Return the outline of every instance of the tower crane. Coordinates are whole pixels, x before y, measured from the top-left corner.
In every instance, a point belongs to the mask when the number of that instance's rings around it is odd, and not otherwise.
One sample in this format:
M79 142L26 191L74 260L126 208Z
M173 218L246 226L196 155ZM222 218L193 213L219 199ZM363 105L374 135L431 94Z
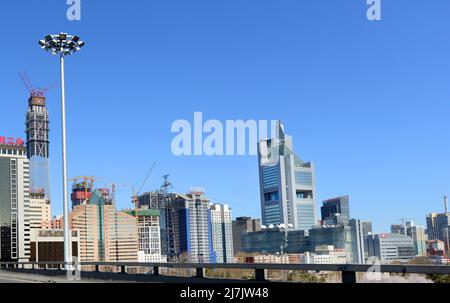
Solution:
M117 187L124 187L131 188L132 186L128 184L118 184L114 182L109 183L111 184L107 184L104 186L111 187L112 191L111 190L112 195L111 196L112 203L115 207L116 205L116 197Z
M145 184L148 180L156 165L155 161L150 168L140 187L138 191L136 191L136 189L133 185L132 189L133 193L133 201L135 210L136 222L137 231L138 243L138 251L140 251L140 244L139 225L139 219L138 208L139 200L138 196Z
M49 86L45 88L41 88L35 89L31 83L28 76L26 72L19 72L19 75L27 89L30 94L30 96L35 97L44 97L46 92L51 89L57 84L55 83L54 83Z
M137 212L138 204L138 197L143 188L148 180L156 165L156 162L154 162L150 168L137 192L135 187L132 188L133 192L133 202L135 207L135 211Z
M77 176L69 180L74 182L74 187L76 186L78 181L81 180L82 180L82 182L84 190L84 203L86 203L88 199L88 188L94 189L95 182L101 180L100 178L93 176Z

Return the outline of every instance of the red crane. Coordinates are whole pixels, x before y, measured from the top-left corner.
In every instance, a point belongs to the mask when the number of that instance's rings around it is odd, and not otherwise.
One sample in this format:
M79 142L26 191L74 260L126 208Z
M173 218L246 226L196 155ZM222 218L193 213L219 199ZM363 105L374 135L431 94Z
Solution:
M19 75L27 89L32 97L45 97L45 93L49 90L56 86L56 83L54 83L45 88L41 88L35 89L31 83L27 74L25 73L27 72L21 72L23 73L19 73Z

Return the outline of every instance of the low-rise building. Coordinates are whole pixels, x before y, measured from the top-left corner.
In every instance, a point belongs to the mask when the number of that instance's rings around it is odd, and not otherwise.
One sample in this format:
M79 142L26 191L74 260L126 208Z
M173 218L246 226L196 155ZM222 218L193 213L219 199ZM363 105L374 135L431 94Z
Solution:
M30 256L30 262L64 262L64 230L60 229L31 229ZM79 249L80 245L79 238L79 232L76 230L70 230L70 255L72 256L72 260L76 260L79 255Z
M286 254L282 255L276 254L266 254L264 255L258 255L247 257L245 259L245 263L267 264L299 264L301 259L301 255L299 254Z
M242 235L242 251L246 253L279 254L287 254L285 253L293 254L302 253L308 251L310 248L309 240L307 236L307 232L302 230L289 230L285 228L273 227L275 228L266 228L256 232L252 232Z
M443 241L439 240L428 240L430 241L426 241L426 245L427 255L431 257L434 257L445 256L445 244Z
M405 235L399 234L380 234L368 236L368 241L367 239L368 247L369 257L375 257L379 258L383 262L388 263L394 261L405 261L414 259L416 255L414 246L413 239Z
M316 247L314 253L307 252L302 256L301 263L310 264L347 264L347 254L345 249L337 249L332 245L322 245Z
M309 230L309 234L311 251L315 250L316 247L325 245L332 246L336 249L339 249L345 251L347 255L346 259L348 263L360 263L354 260L354 256L357 261L357 255L360 250L356 250L353 252L354 244L352 240L352 234L353 228L348 225L333 225L331 226L319 226Z

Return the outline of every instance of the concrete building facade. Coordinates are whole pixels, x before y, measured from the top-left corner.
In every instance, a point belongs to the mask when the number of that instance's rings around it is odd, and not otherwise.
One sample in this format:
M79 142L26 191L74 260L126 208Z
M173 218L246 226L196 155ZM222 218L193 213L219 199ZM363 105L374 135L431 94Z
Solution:
M90 204L79 205L75 206L70 216L70 225L72 229L79 231L80 245L80 260L95 262L101 261L112 262L128 262L137 261L138 243L138 230L136 218L126 213L117 211L113 205L105 205L103 194L100 190L95 190L92 195Z
M30 229L48 229L52 227L52 211L50 203L50 200L46 199L43 192L39 193L33 192L35 193L30 193L30 207L29 211Z
M383 263L389 263L395 261L407 261L415 258L416 254L414 244L412 238L405 235L399 234L394 234L381 234L368 236L368 247L369 257L376 257L380 259Z
M0 261L28 261L30 256L30 233L29 210L30 204L29 162L26 156L26 150L21 139L7 138L0 136Z

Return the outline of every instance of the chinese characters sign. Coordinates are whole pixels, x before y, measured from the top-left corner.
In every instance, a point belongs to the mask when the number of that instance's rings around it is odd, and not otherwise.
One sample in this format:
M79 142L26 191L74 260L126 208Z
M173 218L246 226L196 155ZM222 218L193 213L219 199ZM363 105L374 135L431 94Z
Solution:
M24 145L24 143L23 139L19 138L9 137L0 136L0 145L16 146L20 147Z

